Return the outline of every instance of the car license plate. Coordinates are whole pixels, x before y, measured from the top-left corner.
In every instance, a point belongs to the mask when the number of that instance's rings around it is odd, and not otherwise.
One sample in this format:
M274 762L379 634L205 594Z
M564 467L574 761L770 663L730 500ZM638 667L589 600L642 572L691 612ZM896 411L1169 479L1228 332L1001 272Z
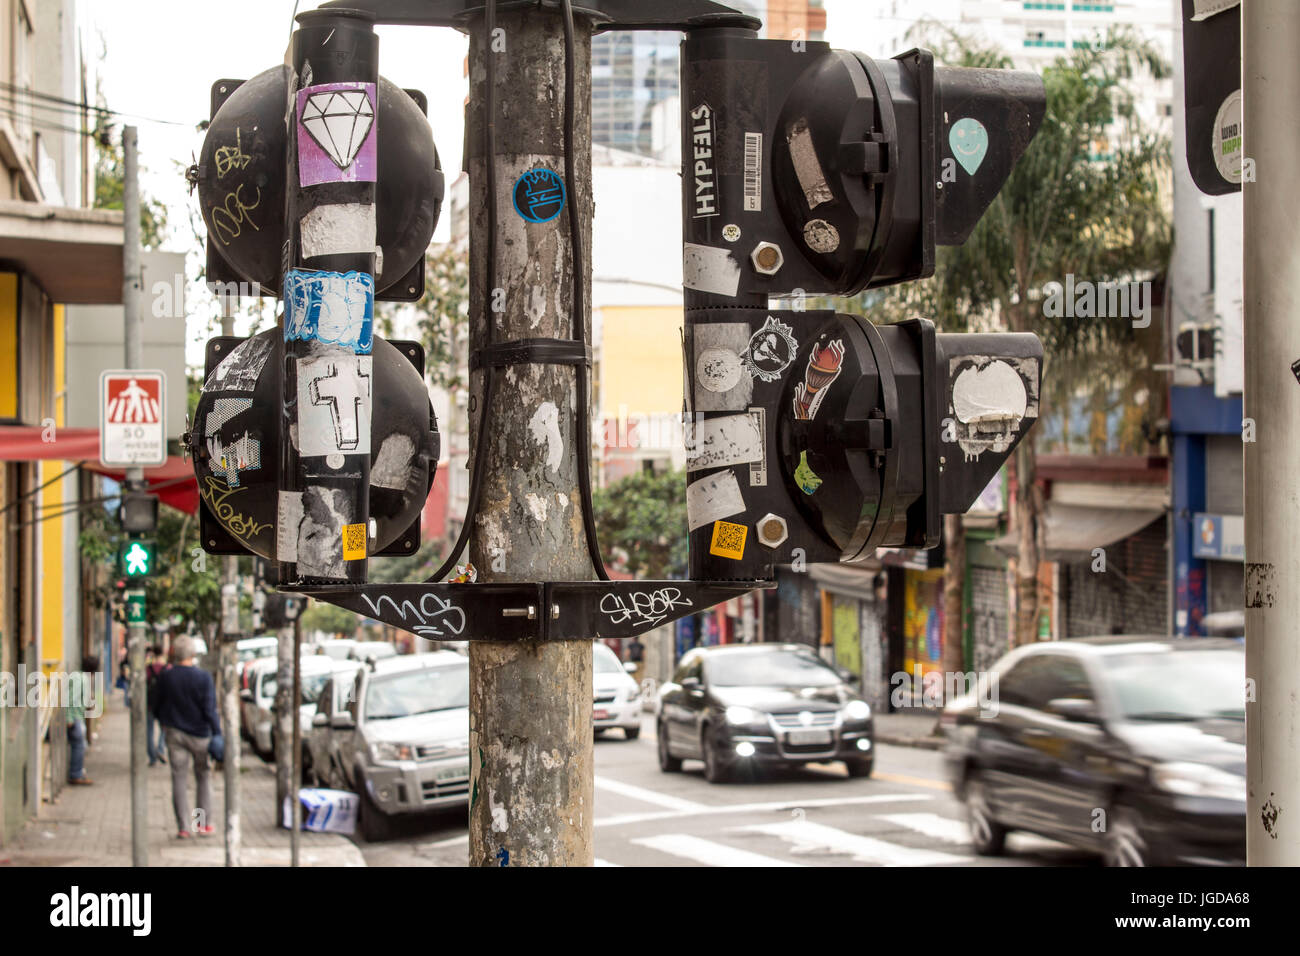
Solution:
M790 745L798 746L829 745L832 741L832 733L828 730L798 730L788 732L786 742Z
M464 778L469 776L469 766L467 764L446 768L439 771L435 774L435 781L440 782L448 780Z
M606 710L595 710L593 714L593 719L600 720L607 719L609 715Z

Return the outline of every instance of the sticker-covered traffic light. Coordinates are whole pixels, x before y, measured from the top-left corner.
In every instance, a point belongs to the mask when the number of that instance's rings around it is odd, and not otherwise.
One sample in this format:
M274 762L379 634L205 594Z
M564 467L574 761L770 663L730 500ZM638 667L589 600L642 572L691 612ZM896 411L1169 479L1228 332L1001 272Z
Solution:
M845 294L933 275L936 244L962 244L1001 188L1043 119L1045 100L1041 79L1030 72L935 67L931 53L919 49L882 61L823 44L757 40L738 31L699 31L690 34L683 48L683 267L687 317L688 501L691 578L712 581L772 580L775 564L867 560L877 547L927 548L939 544L942 514L965 512L1038 417L1042 348L1030 334L944 334L925 318L879 327L863 317L800 309L806 296ZM768 310L772 297L794 297L794 309Z

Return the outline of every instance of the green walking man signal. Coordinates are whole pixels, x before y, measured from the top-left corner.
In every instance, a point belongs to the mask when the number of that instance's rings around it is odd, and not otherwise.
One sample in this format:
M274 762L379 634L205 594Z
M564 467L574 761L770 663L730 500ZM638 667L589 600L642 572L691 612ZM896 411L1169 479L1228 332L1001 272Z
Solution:
M155 555L155 545L152 540L144 539L129 540L124 546L120 554L121 571L128 578L141 578L150 576L153 570Z

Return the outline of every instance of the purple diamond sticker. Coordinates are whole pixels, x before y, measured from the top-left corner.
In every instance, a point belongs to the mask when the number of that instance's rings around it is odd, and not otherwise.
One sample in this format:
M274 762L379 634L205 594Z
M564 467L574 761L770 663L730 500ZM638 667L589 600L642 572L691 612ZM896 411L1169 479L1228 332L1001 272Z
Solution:
M376 182L376 85L372 83L329 83L302 88L297 94L298 131L297 136L300 186L308 186L330 182Z

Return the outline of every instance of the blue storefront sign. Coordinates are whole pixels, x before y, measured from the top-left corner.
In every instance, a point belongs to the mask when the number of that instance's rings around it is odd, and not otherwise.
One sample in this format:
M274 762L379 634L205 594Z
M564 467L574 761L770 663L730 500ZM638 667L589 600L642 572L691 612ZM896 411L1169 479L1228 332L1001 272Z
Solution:
M1196 512L1193 516L1193 555L1199 558L1244 561L1244 518L1239 515L1222 515Z

